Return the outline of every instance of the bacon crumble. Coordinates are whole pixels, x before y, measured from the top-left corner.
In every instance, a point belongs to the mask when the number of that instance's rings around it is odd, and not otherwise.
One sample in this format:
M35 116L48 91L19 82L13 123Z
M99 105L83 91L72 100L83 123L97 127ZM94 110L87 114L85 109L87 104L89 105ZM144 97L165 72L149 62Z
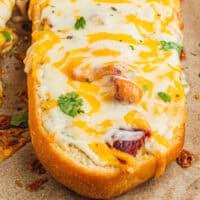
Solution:
M179 165L183 168L187 168L190 167L195 160L195 158L194 154L193 154L188 151L184 149L183 149L180 154L178 158L176 160Z
M15 180L15 182L16 186L22 188L23 186L22 182L19 180Z
M30 170L33 172L37 173L39 175L45 174L46 172L46 171L38 159L33 160L30 164Z
M194 96L196 100L200 100L200 93L198 94L197 94Z
M40 188L41 190L41 186L45 184L48 180L47 178L41 178L36 180L30 184L26 186L26 190L28 190L30 192L37 192Z
M10 126L11 116L5 115L0 115L0 130L4 130L10 128Z

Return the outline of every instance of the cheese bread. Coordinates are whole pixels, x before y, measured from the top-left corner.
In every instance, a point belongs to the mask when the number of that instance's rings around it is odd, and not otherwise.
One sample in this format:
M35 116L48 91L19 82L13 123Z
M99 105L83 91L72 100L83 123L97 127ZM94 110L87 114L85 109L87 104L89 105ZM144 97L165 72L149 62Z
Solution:
M15 0L0 0L0 54L6 53L7 52L11 49L13 45L16 41L16 36L11 29L6 27L6 24L9 19L10 19L14 5L15 5Z
M184 139L184 127L186 115L186 102L185 93L181 78L182 74L180 56L183 50L183 39L181 31L183 26L180 20L180 0L58 0L30 0L29 16L33 24L32 45L28 51L25 61L28 78L29 104L29 119L32 142L39 159L53 177L72 190L84 196L99 199L110 198L119 195L153 177L158 177L165 171L166 165L175 159L181 150Z

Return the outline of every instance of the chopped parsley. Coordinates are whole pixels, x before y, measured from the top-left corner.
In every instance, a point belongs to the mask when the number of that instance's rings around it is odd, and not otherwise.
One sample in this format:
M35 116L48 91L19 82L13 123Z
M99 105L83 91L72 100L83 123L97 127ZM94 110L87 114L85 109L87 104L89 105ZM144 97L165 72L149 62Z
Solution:
M160 41L161 47L162 50L167 51L171 49L175 49L179 54L180 55L182 51L183 47L183 46L174 42Z
M142 88L144 92L148 91L148 89L149 89L147 85L143 85Z
M129 46L131 50L135 50L134 46L133 45L129 45Z
M80 97L79 99L78 93L77 95L75 92L72 92L68 93L64 95L59 96L58 101L57 100L60 110L67 115L72 116L70 117L74 117L81 113L85 113L84 112L81 108L82 104L83 106L83 101Z
M160 98L161 99L165 102L171 102L171 98L167 93L163 92L158 92L158 95Z
M23 112L18 114L17 114L11 117L11 120L10 125L13 126L23 128L27 128L28 126L28 114L27 112Z
M0 31L0 32L4 37L6 41L6 42L10 42L12 39L10 33L6 31Z
M84 29L86 25L86 21L84 17L82 16L76 21L75 25L75 29L79 30L80 29Z

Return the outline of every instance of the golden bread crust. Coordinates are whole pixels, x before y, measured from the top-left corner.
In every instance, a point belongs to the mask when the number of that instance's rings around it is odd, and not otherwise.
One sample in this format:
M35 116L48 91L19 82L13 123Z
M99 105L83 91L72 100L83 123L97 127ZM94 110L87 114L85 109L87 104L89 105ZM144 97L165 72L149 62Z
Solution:
M32 77L29 73L28 78L29 106L29 120L30 130L32 141L33 146L39 159L47 170L54 178L67 187L83 196L98 199L108 199L112 197L117 196L133 188L151 178L160 176L165 170L165 166L175 159L179 154L184 142L184 128L185 118L186 114L184 109L183 122L181 128L174 133L174 137L171 142L171 146L166 155L162 155L158 154L158 156L154 155L155 156L150 155L144 160L139 163L133 173L129 173L122 170L115 170L107 172L96 171L89 169L84 168L79 165L61 154L55 147L46 135L46 130L43 128L41 120L38 113L37 107L37 103L36 84Z

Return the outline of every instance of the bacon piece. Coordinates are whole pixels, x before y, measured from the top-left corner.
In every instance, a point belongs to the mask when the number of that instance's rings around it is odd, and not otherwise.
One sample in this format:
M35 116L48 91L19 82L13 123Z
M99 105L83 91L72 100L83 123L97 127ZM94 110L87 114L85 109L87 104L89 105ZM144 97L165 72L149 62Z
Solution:
M116 100L120 101L124 101L130 103L138 103L142 97L143 94L142 91L137 85L130 81L124 79L116 78L114 80L115 94L114 96Z
M134 156L136 156L136 155L138 151L142 146L144 143L146 138L150 137L151 135L150 131L143 130L137 129L131 128L133 129L128 129L120 128L120 131L124 131L124 135L125 133L126 135L127 131L131 133L132 132L133 134L137 134L138 131L138 134L142 132L145 133L142 136L135 140L115 140L112 145L114 148L123 152L125 152Z

